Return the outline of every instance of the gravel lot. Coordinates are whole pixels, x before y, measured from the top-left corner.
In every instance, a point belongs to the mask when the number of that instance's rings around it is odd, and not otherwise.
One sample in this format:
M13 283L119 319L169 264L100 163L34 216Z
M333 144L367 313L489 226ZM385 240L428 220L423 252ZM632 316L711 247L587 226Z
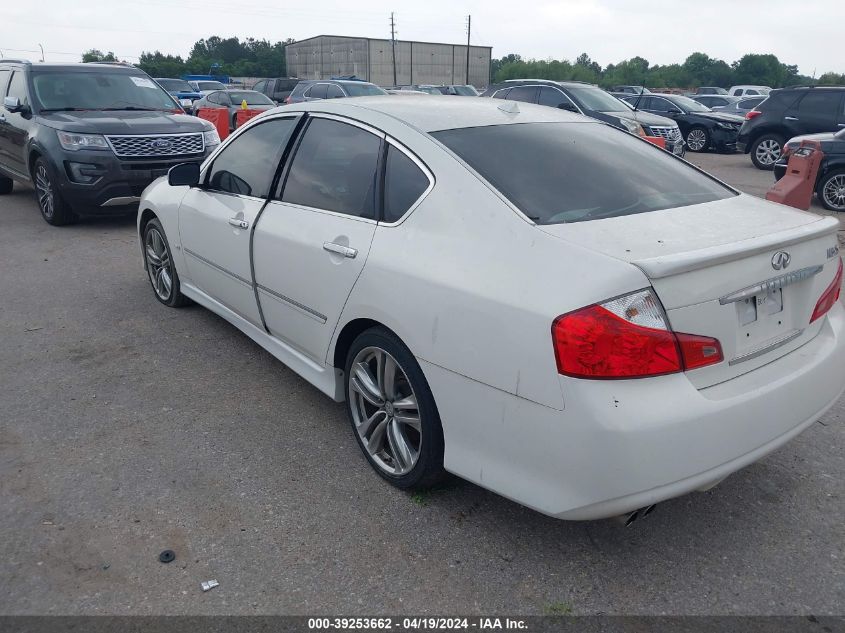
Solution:
M133 219L97 221L56 229L41 221L31 191L20 188L0 201L0 552L0 614L295 614L454 613L843 614L845 602L845 401L782 450L727 479L716 489L663 503L651 516L626 530L613 522L568 523L550 519L459 480L426 495L411 496L382 483L360 455L341 406L331 402L218 317L198 307L170 311L156 302L141 268ZM746 156L703 155L690 160L740 188L761 196L772 176L754 169ZM177 559L166 566L157 560L161 550L174 549ZM220 587L203 594L200 581L218 579Z

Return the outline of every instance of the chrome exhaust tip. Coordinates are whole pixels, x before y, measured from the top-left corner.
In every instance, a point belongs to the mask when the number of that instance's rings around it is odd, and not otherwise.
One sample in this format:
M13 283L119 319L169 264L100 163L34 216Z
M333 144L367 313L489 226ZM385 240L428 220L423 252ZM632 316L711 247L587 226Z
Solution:
M614 517L615 521L622 524L625 527L629 527L636 521L647 516L653 512L657 504L652 504L628 513Z

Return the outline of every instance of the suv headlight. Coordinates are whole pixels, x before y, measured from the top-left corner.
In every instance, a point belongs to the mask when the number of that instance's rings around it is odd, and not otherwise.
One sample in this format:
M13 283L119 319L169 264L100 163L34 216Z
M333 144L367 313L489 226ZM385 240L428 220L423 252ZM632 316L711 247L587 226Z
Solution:
M728 130L736 130L738 126L734 124L722 122L716 122L717 127Z
M70 133L61 131L57 131L58 138L61 146L66 150L74 151L87 149L92 150L108 150L109 146L103 135L94 135Z
M216 129L212 129L204 132L203 137L205 146L208 147L219 145L221 141Z
M643 127L636 121L622 118L620 121L627 131L633 134L640 136L646 136Z

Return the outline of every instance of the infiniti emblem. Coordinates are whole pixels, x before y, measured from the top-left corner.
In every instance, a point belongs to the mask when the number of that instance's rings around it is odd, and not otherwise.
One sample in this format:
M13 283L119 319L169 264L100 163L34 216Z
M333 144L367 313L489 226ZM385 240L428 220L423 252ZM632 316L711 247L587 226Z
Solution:
M787 252L783 251L777 251L773 256L771 262L773 269L776 270L786 269L789 265L791 260L791 256Z
M161 139L157 139L150 142L150 146L155 149L167 149L171 147L171 142L167 140Z

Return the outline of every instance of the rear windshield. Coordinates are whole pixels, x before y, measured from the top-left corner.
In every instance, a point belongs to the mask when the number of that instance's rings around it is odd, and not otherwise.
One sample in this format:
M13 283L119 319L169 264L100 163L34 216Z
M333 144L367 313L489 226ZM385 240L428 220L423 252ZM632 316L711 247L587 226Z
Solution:
M454 89L457 95L464 96L478 96L478 93L473 86L467 85L455 85Z
M35 99L41 110L130 110L134 109L157 110L172 110L177 107L172 97L154 81L145 75L132 74L124 72L78 72L68 71L54 72L48 71L33 74L33 83Z
M608 125L589 123L527 123L439 131L431 134L453 151L537 224L559 224L629 215L720 200L737 194L656 146Z
M364 83L345 83L343 86L350 97L380 95L386 95L387 93L381 88L372 84Z
M248 105L275 105L274 102L262 93L254 91L241 91L233 90L227 92L233 103L239 105L245 100Z
M226 86L220 82L214 81L198 81L197 84L199 90L225 90Z
M166 90L172 92L193 92L193 89L187 81L179 79L160 78L155 80Z

